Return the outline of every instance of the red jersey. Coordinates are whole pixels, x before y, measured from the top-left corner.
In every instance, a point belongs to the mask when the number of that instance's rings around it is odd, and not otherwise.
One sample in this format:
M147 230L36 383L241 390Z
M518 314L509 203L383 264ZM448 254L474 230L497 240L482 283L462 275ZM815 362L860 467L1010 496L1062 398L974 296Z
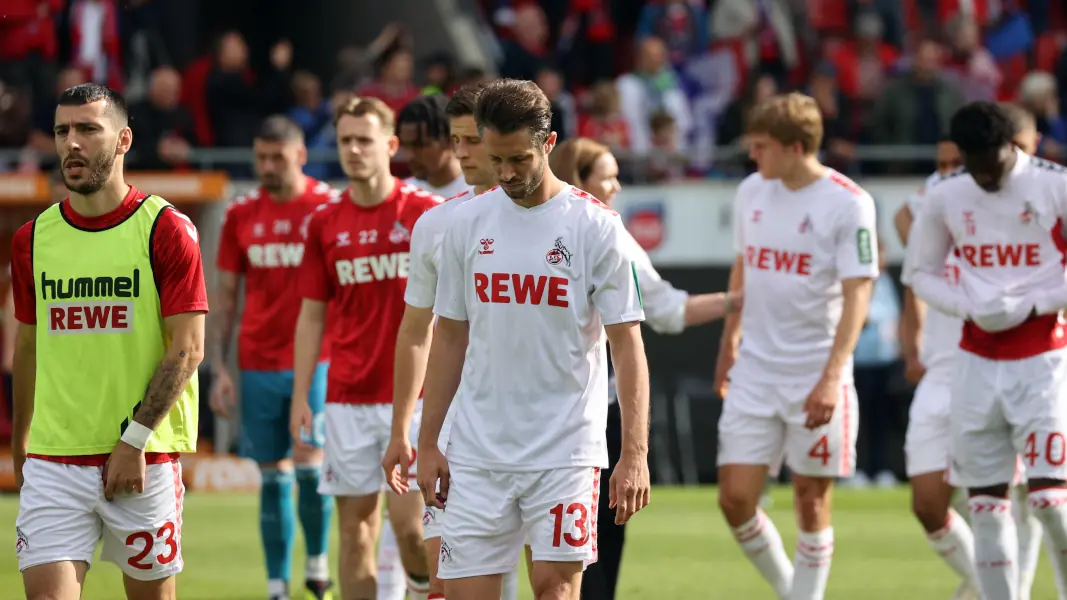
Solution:
M358 404L380 404L392 402L394 356L397 333L405 307L404 299L409 263L410 233L417 219L425 212L444 200L439 197L396 180L394 190L385 201L375 207L362 207L352 201L347 190L339 198L319 208L310 219L299 285L302 297L331 303L331 328L333 336L327 391L327 402Z
M260 188L236 199L227 209L221 233L217 261L220 270L243 275L245 296L238 338L238 367L245 370L268 371L292 370L294 353L293 339L302 299L297 286L297 277L304 253L304 241L302 230L315 209L337 195L337 191L325 183L308 177L304 194L287 202L275 202L266 190ZM328 344L323 343L322 361L328 358Z

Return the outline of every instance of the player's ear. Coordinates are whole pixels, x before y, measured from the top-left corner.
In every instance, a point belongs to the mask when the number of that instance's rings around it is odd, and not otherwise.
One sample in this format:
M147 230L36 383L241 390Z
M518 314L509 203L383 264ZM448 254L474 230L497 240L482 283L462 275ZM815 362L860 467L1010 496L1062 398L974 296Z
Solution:
M387 142L389 153L390 158L394 158L397 154L399 150L400 145L398 137L394 134L391 134Z
M543 146L543 150L546 155L550 153L556 144L558 137L556 132L550 131Z
M307 162L307 148L305 144L300 144L297 150L297 160L298 164L302 167L306 166Z
M116 149L116 155L124 155L129 152L129 151L132 146L133 136L132 129L127 126L122 129L119 133Z

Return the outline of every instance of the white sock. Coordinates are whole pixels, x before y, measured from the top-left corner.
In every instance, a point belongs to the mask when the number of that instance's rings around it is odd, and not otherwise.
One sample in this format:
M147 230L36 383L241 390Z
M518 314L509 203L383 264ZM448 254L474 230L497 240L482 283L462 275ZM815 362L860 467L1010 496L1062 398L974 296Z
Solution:
M405 580L406 574L401 562L395 535L389 522L382 522L379 543L377 565L377 599L382 600L404 600L407 592Z
M1019 542L1018 561L1019 580L1018 595L1018 600L1030 600L1031 590L1035 577L1039 559L1043 532L1040 522L1034 517L1029 508L1027 489L1023 486L1013 486L1012 491L1012 508Z
M954 510L950 509L948 519L944 528L936 532L927 534L928 545L963 579L977 589L978 584L974 564L974 538L970 528L963 518Z
M824 597L830 571L834 547L833 527L817 532L799 532L794 563L795 570L792 587L789 597L790 600L820 600Z
M971 517L971 525L975 542L975 564L981 593L984 598L1003 600L1016 600L1018 596L1018 540L1014 521L1011 515L1011 503L1008 499L989 496L976 496L969 499L969 506Z
M288 586L286 580L276 579L268 580L268 597L272 598L277 597L288 597Z
M771 586L780 599L787 598L792 584L794 572L786 552L779 532L766 514L761 509L752 520L733 530L734 535L747 557Z
M305 579L312 581L326 581L330 579L328 559L328 555L324 554L313 556L308 556L306 560L305 573Z
M1067 597L1067 489L1059 488L1046 489L1030 492L1029 497L1029 511L1042 525L1044 530L1049 559L1052 564L1061 598Z
M501 600L517 600L518 596L518 569L517 569L505 574L504 573L502 589Z
M428 600L430 588L429 580L427 579L420 581L413 579L409 574L406 577L408 596L409 600Z

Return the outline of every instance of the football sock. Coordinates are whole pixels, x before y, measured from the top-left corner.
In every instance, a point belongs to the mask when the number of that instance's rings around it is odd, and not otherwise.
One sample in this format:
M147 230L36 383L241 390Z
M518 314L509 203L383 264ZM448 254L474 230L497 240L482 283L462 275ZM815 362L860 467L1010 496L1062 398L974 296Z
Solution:
M428 600L430 584L428 575L415 576L407 573L407 580L408 598L411 600Z
M445 595L443 594L432 594L428 595L427 600L446 600Z
M503 575L501 600L517 600L518 596L518 568L510 572Z
M779 532L766 514L760 510L753 519L732 531L744 553L774 590L778 597L783 599L788 597L794 575L792 566L787 555Z
M321 472L321 465L298 465L296 469L296 479L298 490L298 512L305 539L308 557L306 571L306 578L313 581L324 581L329 579L329 570L327 557L330 526L333 508L332 497L318 493L318 485Z
M294 477L293 472L268 469L262 471L262 482L260 494L260 528L268 579L274 581L288 581L291 571L292 552L295 534Z
M392 600L396 599L403 600L406 596L405 570L402 565L394 532L387 518L383 518L379 539L377 566L378 596L379 600Z
M951 509L944 528L936 532L927 534L928 544L946 563L954 571L965 581L969 582L973 587L977 588L977 578L974 565L974 538L969 526L955 510Z
M832 527L816 532L799 532L794 563L794 573L792 585L789 596L789 600L821 600L824 596L830 572L834 546L834 536Z
M1053 567L1057 584L1061 597L1065 597L1067 590L1067 489L1059 488L1051 488L1029 492L1029 509L1032 515L1037 518L1043 527L1050 561Z
M1015 522L1019 542L1018 561L1019 580L1018 589L1018 600L1030 600L1031 590L1036 573L1040 552L1043 532L1041 524L1029 509L1028 492L1024 486L1014 486L1011 493L1012 499L1013 518Z
M971 524L975 542L975 567L983 598L1013 600L1017 598L1017 589L1019 580L1017 555L1019 547L1015 523L1011 515L1011 503L1008 499L989 496L973 496L969 501Z

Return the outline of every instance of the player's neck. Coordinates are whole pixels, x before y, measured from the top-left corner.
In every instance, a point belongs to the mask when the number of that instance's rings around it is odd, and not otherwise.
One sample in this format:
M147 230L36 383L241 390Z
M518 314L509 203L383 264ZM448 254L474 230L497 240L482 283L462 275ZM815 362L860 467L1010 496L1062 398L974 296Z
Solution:
M532 208L544 204L561 192L565 184L560 180L546 167L543 179L541 183L530 196L522 199L511 199L514 203L524 208Z
M476 197L476 195L480 195L486 192L494 187L494 185L474 185L473 188L473 193Z
M350 182L349 194L352 201L359 206L368 207L376 206L386 200L393 191L395 186L395 180L389 172L382 175L374 176L365 180L354 180Z
M436 172L429 175L427 179L428 184L436 188L442 188L454 182L461 175L461 168L457 160L452 159L443 168Z
M96 217L110 213L122 204L129 192L130 186L125 183L121 175L116 174L108 180L100 190L91 194L85 195L72 192L70 196L70 207L82 217ZM116 165L116 169L121 169L121 165Z
M804 188L814 183L826 175L827 168L819 162L817 158L813 155L805 158L794 167L791 171L781 178L782 184L787 188L794 191Z
M277 202L282 203L291 201L301 196L305 193L307 186L307 178L302 175L292 185L283 188L276 194L272 194L270 198Z

